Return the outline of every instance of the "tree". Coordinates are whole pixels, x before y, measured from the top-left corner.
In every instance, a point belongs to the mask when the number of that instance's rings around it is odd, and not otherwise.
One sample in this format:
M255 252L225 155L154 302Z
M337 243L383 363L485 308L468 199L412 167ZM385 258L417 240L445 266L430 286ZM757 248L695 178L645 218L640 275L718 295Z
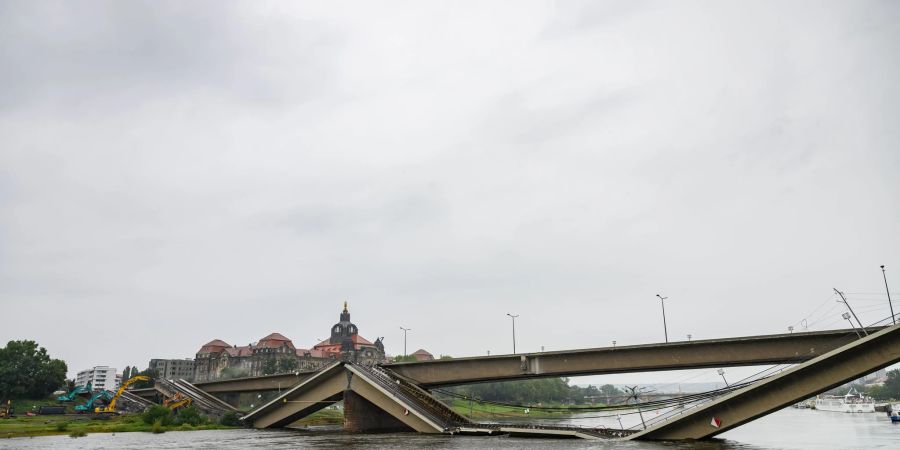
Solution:
M298 362L296 358L283 358L278 361L278 373L287 373L296 371L298 368Z
M149 377L151 379L148 381L137 381L129 386L132 389L136 389L149 388L154 386L157 375L156 370L151 368L150 368L135 374L133 376L141 375ZM132 369L132 373L133 373L135 369Z
M39 347L35 341L26 340L22 341L9 341L5 348L0 349L0 398L28 398L32 399L43 398L65 384L67 368L66 363L61 360L51 358L44 347Z
M130 366L126 366L122 373L122 380L123 382L129 379L130 377L131 370Z
M887 379L883 385L875 387L869 390L868 394L879 400L900 399L900 368L887 372Z

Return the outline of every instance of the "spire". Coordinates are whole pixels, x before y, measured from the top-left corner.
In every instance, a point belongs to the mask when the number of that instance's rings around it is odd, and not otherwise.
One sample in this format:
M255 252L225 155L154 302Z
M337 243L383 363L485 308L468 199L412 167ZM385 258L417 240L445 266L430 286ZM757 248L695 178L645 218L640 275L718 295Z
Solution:
M348 303L345 299L344 304L343 311L344 313L348 313Z

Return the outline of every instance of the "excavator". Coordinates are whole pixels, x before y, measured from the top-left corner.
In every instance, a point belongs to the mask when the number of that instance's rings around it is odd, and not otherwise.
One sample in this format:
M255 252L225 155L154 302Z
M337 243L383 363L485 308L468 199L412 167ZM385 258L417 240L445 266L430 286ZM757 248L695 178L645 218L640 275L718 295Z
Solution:
M109 391L104 390L94 394L87 402L81 405L76 405L74 409L75 409L76 413L86 413L92 411L94 407L94 402L102 398L103 399L108 401L112 399L113 394Z
M14 409L11 404L11 400L7 400L6 404L0 404L0 418L9 418L14 417L15 413L14 414Z
M73 389L70 393L57 397L58 401L63 402L69 402L74 401L79 394L92 392L92 387L90 382L86 386L78 386Z
M176 392L172 397L166 398L163 402L163 406L167 407L173 411L177 411L179 408L191 406L192 402L192 398L184 395L180 392Z
M105 407L98 407L93 411L97 414L116 414L116 403L122 394L128 386L138 381L150 381L150 377L142 375L137 375L123 382L118 390Z

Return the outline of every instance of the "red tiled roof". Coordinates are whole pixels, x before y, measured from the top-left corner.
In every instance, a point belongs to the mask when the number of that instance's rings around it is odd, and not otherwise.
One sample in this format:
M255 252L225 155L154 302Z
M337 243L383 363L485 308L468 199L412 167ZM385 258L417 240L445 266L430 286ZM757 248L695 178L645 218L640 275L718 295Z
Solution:
M237 347L233 347L226 349L226 351L230 357L239 357L248 356L252 355L253 346L249 345L247 346Z
M374 344L366 339L362 337L357 334L351 335L352 342L358 347L359 345L374 346ZM341 343L330 343L330 339L326 339L313 346L313 349L318 348L334 346L339 348Z
M230 347L230 345L219 339L216 339L206 344L205 343L197 353L219 353L224 349Z
M288 341L288 342L292 341L279 333L275 332L261 339L260 338L260 342L267 341L275 340L276 341Z
M422 355L433 356L432 354L423 349L419 349L411 354L412 355Z
M316 357L323 358L327 357L326 352L318 349L296 349L296 354L299 356L304 356L308 353L312 357Z
M289 348L294 349L295 348L291 340L278 333L271 333L271 334L263 338L257 343L257 347L266 348L279 348L285 345Z

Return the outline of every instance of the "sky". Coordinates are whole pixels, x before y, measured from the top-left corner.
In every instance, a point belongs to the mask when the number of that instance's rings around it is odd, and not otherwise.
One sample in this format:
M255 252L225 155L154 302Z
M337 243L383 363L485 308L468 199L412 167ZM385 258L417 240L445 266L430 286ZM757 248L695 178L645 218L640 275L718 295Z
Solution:
M900 127L900 2L708 1L250 2L0 1L0 342L31 338L68 363L70 375L95 365L146 367L150 358L189 358L212 338L243 346L277 330L305 349L327 335L345 300L364 338L383 337L388 353L403 354L403 327L409 328L408 349L455 356L512 353L512 313L518 352L654 343L664 340L702 339L848 327L833 288L843 290L865 324L890 316L881 265L894 292L894 309L900 314ZM666 380L674 374L605 376L613 382ZM667 298L665 331L657 293ZM692 379L718 381L715 370Z

